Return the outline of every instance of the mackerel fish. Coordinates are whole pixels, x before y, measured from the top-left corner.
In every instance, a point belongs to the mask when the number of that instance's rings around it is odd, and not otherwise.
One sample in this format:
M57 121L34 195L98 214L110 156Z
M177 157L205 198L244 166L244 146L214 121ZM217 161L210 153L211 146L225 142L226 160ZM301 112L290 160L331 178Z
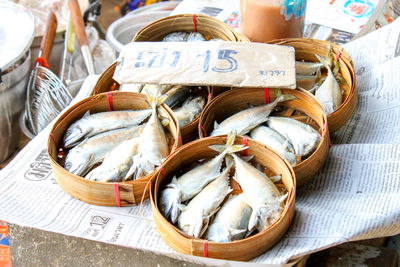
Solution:
M245 161L235 154L231 154L235 162L236 172L234 178L240 185L243 191L242 194L245 200L252 208L252 213L249 219L248 230L251 231L255 228L261 232L278 220L282 212L282 202L286 199L287 194L282 196L278 189L270 179L269 177Z
M222 121L219 125L216 121L214 124L214 129L209 136L214 136L227 134L232 131L236 131L238 135L244 135L257 126L267 120L269 115L279 102L281 102L296 99L293 95L288 94L282 95L279 89L276 99L271 103L267 104L246 109L235 114Z
M216 214L211 224L208 228L204 236L206 240L217 242L228 242L242 239L246 236L248 232L248 228L250 217L252 213L252 209L244 200L242 194L232 196L227 200Z
M148 117L149 117L152 111L151 109L146 109L144 110L139 110L131 111L127 110L123 111L110 111L97 113L90 115L86 115L69 126L64 136L64 145L67 149L75 145L85 138L88 138L107 131L124 128L132 126L138 125Z
M144 126L140 125L138 126L134 126L129 128L119 129L99 134L93 137L87 139L80 144L71 149L68 153L66 157L65 164L65 169L74 174L79 176L83 176L85 174L97 163L101 162L104 158L113 148L121 143L127 139L137 137L140 135L140 131L142 130Z
M315 63L316 62L308 62L296 61L295 64L296 74L301 75L314 75L318 72L320 71L321 67L323 67L323 64L319 62Z
M225 198L232 190L229 185L229 172L232 165L228 165L216 179L211 182L191 200L186 207L182 208L182 211L178 219L178 228L187 234L198 238L204 233L208 226L210 218L219 208L219 207Z
M264 126L259 126L255 128L249 133L251 138L260 142L274 149L282 155L291 165L295 165L301 159L295 155L295 151L293 146L290 141L285 137L276 131L271 128Z
M163 98L155 97L151 95L147 95L149 102L152 106L152 115L146 123L140 138L138 149L138 154L134 156L133 164L127 175L129 176L133 174L133 179L135 180L142 176L148 175L150 173L155 170L156 167L161 165L164 160L169 154L168 140L165 134L163 126L158 117L158 108L164 100Z
M167 105L171 108L174 108L183 102L191 95L191 91L192 91L191 87L187 86L184 86L178 85L176 86L175 86L166 92L167 98L164 102Z
M172 223L176 223L180 213L179 207L183 202L192 198L196 195L209 183L215 179L220 175L220 171L223 159L228 154L243 150L247 148L243 145L234 145L235 138L235 134L231 133L228 137L226 145L224 147L217 156L205 163L201 164L179 177L174 176L172 180L161 193L160 202L159 200L160 209L165 218L170 218ZM211 149L215 150L215 146L210 146Z
M189 98L183 103L182 107L175 109L174 110L175 115L177 118L179 122L179 126L182 127L186 125L192 121L200 114L203 109L205 105L205 100L202 96L198 96L194 98Z
M123 181L128 180L127 174L133 163L133 156L137 153L139 141L139 136L125 141L120 144L113 149L105 156L104 160L101 165L95 168L84 177L89 180L104 182L119 182Z
M306 124L291 118L283 117L270 117L267 121L268 126L282 135L288 139L289 139L294 148L295 154L301 157L307 156L311 154L317 147L321 139L320 134L309 125Z

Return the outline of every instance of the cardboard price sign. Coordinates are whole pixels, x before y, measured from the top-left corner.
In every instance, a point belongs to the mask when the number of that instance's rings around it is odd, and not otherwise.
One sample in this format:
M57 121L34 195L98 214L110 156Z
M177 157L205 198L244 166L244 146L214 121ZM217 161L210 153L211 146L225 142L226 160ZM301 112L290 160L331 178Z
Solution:
M168 84L201 85L236 86L241 87L295 88L296 83L295 72L295 53L292 47L255 43L211 41L213 42L134 42L125 46L121 52L113 78L120 84L135 83Z

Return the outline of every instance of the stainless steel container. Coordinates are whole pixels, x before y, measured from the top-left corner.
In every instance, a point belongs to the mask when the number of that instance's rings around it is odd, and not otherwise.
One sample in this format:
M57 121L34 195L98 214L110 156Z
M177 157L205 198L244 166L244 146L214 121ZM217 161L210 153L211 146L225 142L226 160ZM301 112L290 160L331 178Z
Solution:
M31 57L29 49L34 36L34 19L31 13L27 9L8 1L0 0L0 91L0 162L6 160L15 150L20 136L19 117L24 108L26 95L26 86L30 71L30 61Z

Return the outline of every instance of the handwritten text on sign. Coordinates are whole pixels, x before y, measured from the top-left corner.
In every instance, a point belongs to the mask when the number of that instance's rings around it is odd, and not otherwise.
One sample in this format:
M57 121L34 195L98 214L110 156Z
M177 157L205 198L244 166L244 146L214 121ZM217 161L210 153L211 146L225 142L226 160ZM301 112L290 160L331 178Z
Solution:
M272 87L295 88L295 55L293 47L280 46L257 43L217 42L134 42L125 46L121 52L113 78L121 84L136 83L176 84L197 85L208 85L254 87Z

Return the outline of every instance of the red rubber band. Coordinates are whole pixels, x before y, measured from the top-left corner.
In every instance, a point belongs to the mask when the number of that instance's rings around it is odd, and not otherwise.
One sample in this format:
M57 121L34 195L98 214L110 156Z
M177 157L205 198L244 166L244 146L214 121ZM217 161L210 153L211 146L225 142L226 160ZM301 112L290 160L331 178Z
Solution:
M57 146L54 134L52 133L50 133L50 136L54 142L54 143L56 146L57 148Z
M203 242L203 245L204 257L208 257L208 240L205 239Z
M112 93L110 92L105 93L107 94L108 103L109 111L112 111L113 106L112 105Z
M179 145L182 145L182 141L181 136L178 136L178 141Z
M211 92L208 96L208 101L209 103L212 98L212 94Z
M342 54L341 50L339 50L336 55L336 61L339 61L340 55Z
M47 60L41 57L37 57L35 60L35 66L38 62L40 66L47 68L49 68L49 66Z
M246 146L248 145L248 139L245 135L243 138L243 145ZM246 149L242 151L243 155L246 156L248 155L248 150Z
M268 88L264 88L265 103L268 104L270 103L269 89Z
M96 87L93 88L95 93L96 94L100 93L99 92L97 88Z
M204 137L207 137L206 131L205 130L201 124L202 123L199 123L199 127L200 127L203 133Z
M165 178L165 173L163 167L160 167L161 173L162 173L162 177Z
M194 14L193 17L194 31L195 32L197 32L196 19L196 14Z
M120 198L119 187L118 183L114 183L114 190L116 201L118 207L121 207Z

